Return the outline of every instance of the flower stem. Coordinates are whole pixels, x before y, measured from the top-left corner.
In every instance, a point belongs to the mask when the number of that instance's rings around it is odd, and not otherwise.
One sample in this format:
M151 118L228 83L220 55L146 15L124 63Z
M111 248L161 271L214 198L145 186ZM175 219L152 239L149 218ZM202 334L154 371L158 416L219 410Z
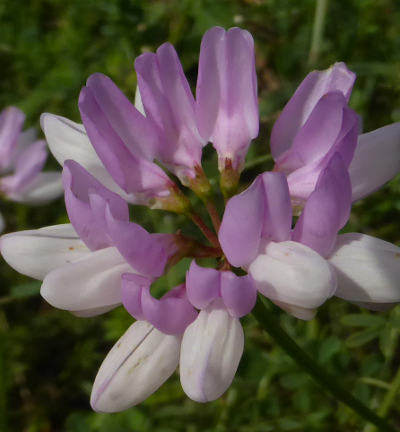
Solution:
M315 14L313 28L311 44L308 61L309 65L313 65L317 62L321 48L323 40L323 34L325 23L325 18L327 13L328 5L328 0L315 0L316 2Z
M273 161L272 155L270 154L266 154L253 159L245 163L244 170L246 170L254 167L261 164L267 163Z
M213 226L216 232L217 233L218 233L221 223L221 221L216 207L214 201L211 200L207 200L205 204L208 212L210 216Z
M389 389L384 398L378 410L379 415L384 417L388 414L395 397L400 390L400 367L396 374L394 379L390 385ZM373 427L368 427L363 430L366 432L373 432L377 429Z
M200 216L193 212L189 214L192 220L198 227L202 232L209 242L215 247L219 249L220 249L220 247L219 242L217 237L213 232L205 223L201 218Z
M314 380L324 389L328 391L338 400L353 410L365 420L377 426L380 431L389 432L395 432L395 429L382 418L377 415L366 406L353 396L343 387L339 383L339 379L328 372L324 369L291 338L282 328L269 309L263 300L260 296L252 313L259 323L283 350L307 372L311 375Z

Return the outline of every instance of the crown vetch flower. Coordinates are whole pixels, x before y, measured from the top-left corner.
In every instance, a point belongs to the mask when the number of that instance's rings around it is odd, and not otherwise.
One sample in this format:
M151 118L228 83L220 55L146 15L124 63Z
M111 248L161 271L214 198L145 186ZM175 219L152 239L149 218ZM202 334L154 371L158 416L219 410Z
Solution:
M139 84L135 108L110 79L100 73L92 75L81 92L79 104L83 125L49 114L42 115L42 126L52 152L64 167L63 178L66 205L71 224L6 235L0 241L1 252L8 263L20 272L42 280L41 294L51 304L80 316L101 314L121 304L137 320L116 343L101 365L93 386L91 404L96 411L111 412L122 410L141 402L159 387L180 364L181 385L189 397L200 402L214 400L223 394L232 382L243 352L244 338L240 318L252 310L259 292L293 315L303 319L313 318L317 307L334 295L372 309L384 309L400 301L398 256L400 248L378 239L358 233L338 234L348 220L352 201L379 187L399 170L399 123L357 137L359 125L358 116L347 105L355 77L342 62L325 71L313 71L302 83L281 114L272 132L271 149L276 162L275 171L260 174L249 188L228 200L221 224L213 199L211 186L201 167L202 146L210 139L218 154L221 190L226 199L234 195L249 144L258 132L258 114L253 41L249 33L237 28L227 30L216 27L207 32L202 41L196 102L193 97L174 48L169 44L162 45L156 52L143 54L135 61ZM212 246L178 234L151 234L129 219L128 202L183 213L195 222ZM158 299L151 294L152 284L183 257L216 259L216 268L205 268L192 261L185 280ZM213 223L214 233L195 211L183 193L154 160L175 174L203 200ZM388 169L379 165L377 156L380 146L384 146ZM294 227L292 216L300 215Z
M254 42L250 32L237 28L232 28L227 31L220 27L214 27L206 32L202 40L199 62L199 68L196 93L197 98L196 115L200 132L204 139L211 141L218 154L218 161L220 172L230 168L239 172L243 169L245 156L251 141L258 135L259 127L259 122L256 73L255 69Z
M60 174L56 172L41 172L47 158L46 144L44 140L35 140L35 132L31 129L21 133L25 117L24 113L15 107L8 107L1 112L0 117L0 195L2 194L11 200L24 203L35 204L45 203L61 195L62 189ZM4 227L4 219L0 215L0 233Z
M138 78L138 85L144 109L146 116L154 127L158 135L157 158L175 174L179 177L183 184L188 184L190 180L196 177L196 171L201 165L201 158L202 148L206 142L201 137L197 129L195 117L195 101L184 73L177 54L173 46L168 42L159 47L156 53L144 53L135 60L135 67Z
M371 132L358 135L360 127L358 117L347 105L356 77L354 73L348 70L344 63L337 63L323 71L313 71L305 78L282 111L272 130L270 143L272 155L275 161L274 170L284 172L288 177L289 187L293 203L301 207L314 188L319 174L327 164L334 153L340 153L346 166L349 170L352 186L352 201L358 200L376 190L396 175L400 170L400 123L395 123ZM376 163L378 157L381 163Z
M333 294L357 303L374 308L373 303L399 303L400 295L396 280L400 275L400 269L394 265L396 256L400 251L398 247L361 234L351 234L337 235L349 218L351 203L351 185L349 176L340 154L335 154L320 175L314 190L308 199L293 230L291 228L291 212L288 186L282 173L265 173L259 176L249 188L228 202L219 233L219 239L225 255L232 264L246 268L253 279L258 290L278 305L299 318L308 319L313 317L315 309ZM369 272L381 274L368 280L362 270L369 265ZM383 268L388 276L384 276Z
M188 326L183 335L180 360L180 378L183 389L190 398L199 402L205 402L214 400L222 395L230 385L236 372L243 351L244 337L239 318L248 314L253 308L256 302L256 289L251 277L247 275L240 277L229 271L219 271L212 268L205 268L198 266L193 260L186 277L186 286L188 299L200 312L195 321Z

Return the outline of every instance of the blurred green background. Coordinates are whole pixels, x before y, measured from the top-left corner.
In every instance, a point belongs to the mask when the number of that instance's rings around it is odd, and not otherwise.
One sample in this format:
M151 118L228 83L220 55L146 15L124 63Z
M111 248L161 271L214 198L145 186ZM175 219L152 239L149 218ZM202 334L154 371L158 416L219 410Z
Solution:
M89 74L99 71L107 74L133 99L136 82L133 63L135 57L169 40L176 46L191 84L195 85L199 44L203 33L211 26L239 26L248 29L255 38L262 132L253 145L247 159L253 166L244 172L243 180L247 181L271 166L258 160L268 152L268 138L274 120L300 81L313 68L325 68L336 61L345 61L358 76L350 105L363 116L364 132L400 120L400 3L396 0L325 0L324 20L315 22L316 1L259 0L0 0L0 107L15 104L27 113L27 126L38 126L40 112L50 112L78 120L77 97ZM93 413L89 405L90 386L105 354L133 320L120 308L97 318L81 319L50 307L38 295L39 284L19 275L0 260L0 431L48 432L59 431L134 432L329 431L371 431L360 418L326 394L261 330L251 316L244 318L246 345L237 376L228 392L216 402L203 405L190 401L181 390L176 374L154 395L139 406L118 414L104 415ZM371 408L385 416L400 427L400 394L394 387L399 384L400 346L400 306L387 313L372 313L333 298L323 306L314 320L305 323L274 310L285 329L324 367L338 376L344 386ZM372 196L356 204L347 230L364 232L400 244L400 182L398 178ZM9 202L0 202L0 208L7 221L7 232L67 222L64 205L61 199L45 207L25 207ZM151 230L173 232L185 221L173 215L137 209L133 217ZM182 280L185 268L182 264L164 280L167 285ZM206 151L206 164L211 174L215 173L215 158ZM318 27L324 31L322 37L312 34ZM58 166L54 160L49 160L49 167Z

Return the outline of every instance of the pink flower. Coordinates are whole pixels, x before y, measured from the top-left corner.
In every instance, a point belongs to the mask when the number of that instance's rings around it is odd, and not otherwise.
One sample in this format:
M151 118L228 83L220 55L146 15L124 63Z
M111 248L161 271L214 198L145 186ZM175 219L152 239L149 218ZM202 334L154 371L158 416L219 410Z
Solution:
M35 140L35 132L31 129L24 132L21 132L25 116L22 111L14 107L8 107L1 112L0 117L0 193L9 199L14 201L31 204L42 204L58 197L62 192L62 188L60 174L56 172L41 172L47 158L46 142L42 140ZM4 220L0 215L0 233L4 227Z
M0 242L2 255L11 266L22 273L43 280L41 294L52 305L80 316L99 315L121 305L136 319L106 357L94 382L91 399L93 409L104 412L119 411L141 402L160 387L179 365L182 388L189 397L202 403L221 397L231 384L243 353L244 339L240 318L251 312L259 292L296 317L309 320L321 304L334 295L373 309L385 308L400 301L398 256L400 248L363 234L338 234L349 218L352 201L380 186L399 170L399 125L395 124L357 138L359 125L358 116L347 105L355 77L341 62L324 72L313 72L303 82L282 112L272 132L271 147L276 163L274 172L261 173L247 189L228 200L221 224L212 197L211 186L201 167L202 147L210 140L218 155L222 191L226 198L234 194L250 142L258 133L258 113L253 40L249 33L236 27L228 31L215 26L205 34L201 46L196 101L193 96L174 48L166 43L154 53L145 53L135 61L139 87L135 108L108 77L96 73L89 78L78 99L83 125L49 114L42 114L42 127L54 156L62 164L66 207L71 224L5 235ZM191 218L203 232L210 245L176 234L152 234L130 220L128 203L175 211ZM185 279L158 299L152 295L151 287L168 269L184 257L199 258L217 258L215 268L204 268L193 260ZM164 171L163 166L201 198L210 214L215 233L196 213L182 191ZM390 168L380 166L376 156L383 141L383 159ZM293 215L300 216L293 227Z
M339 152L350 174L352 186L352 201L358 200L376 190L396 175L400 170L400 122L389 125L372 132L358 135L360 127L358 117L347 105L355 79L355 74L347 69L345 63L337 63L325 71L313 71L304 79L281 113L272 130L270 146L275 162L274 171L283 172L287 175L292 202L296 205L302 206L313 190L320 173L327 165L333 154Z

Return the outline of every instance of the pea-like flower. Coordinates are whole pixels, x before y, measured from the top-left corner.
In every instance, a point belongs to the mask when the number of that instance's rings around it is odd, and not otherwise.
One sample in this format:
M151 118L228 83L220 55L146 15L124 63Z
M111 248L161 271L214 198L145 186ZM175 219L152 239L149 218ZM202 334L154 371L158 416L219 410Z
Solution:
M42 204L56 198L62 194L61 178L59 172L41 172L48 155L45 140L36 140L36 135L33 129L22 132L23 125L25 117L24 113L15 107L8 107L1 112L0 117L0 194L13 201L30 204ZM0 232L4 229L5 223L3 218L0 214Z
M314 189L319 174L326 166L334 153L340 153L344 163L350 174L352 187L352 201L358 200L373 192L395 176L400 170L400 123L394 123L368 133L358 135L361 128L360 121L356 113L347 106L356 77L354 73L348 70L344 63L336 63L327 70L311 72L303 81L282 111L272 130L270 145L275 164L274 170L287 174L292 203L301 207Z
M258 292L297 318L312 319L317 308L334 295L372 309L384 309L400 301L398 256L400 247L359 233L339 234L349 218L352 202L380 186L399 170L399 123L359 136L359 116L347 105L355 77L341 62L326 71L310 73L284 109L272 131L271 148L276 164L273 172L261 173L249 187L235 196L248 147L258 133L258 112L253 39L249 33L236 27L227 31L216 26L206 33L201 44L196 100L193 96L174 48L169 44L162 45L155 53L146 53L135 60L138 88L135 107L108 77L101 74L92 75L78 97L83 125L52 114L42 114L42 126L52 152L62 165L66 207L71 224L2 236L0 246L5 261L21 273L43 280L41 295L52 305L80 316L98 315L122 305L135 320L108 354L99 370L92 389L91 404L94 410L114 413L139 403L159 388L179 366L182 388L193 401L206 402L220 397L231 384L243 353L244 333L239 319L252 311ZM130 220L128 203L172 211L192 219L206 239L190 238L182 234L152 234ZM212 186L201 166L202 148L209 140L217 151L221 191L227 201L222 221L214 201ZM194 258L181 282L156 299L151 286L175 264L185 257ZM184 194L184 187L190 188L206 206L213 228L206 223ZM376 155L382 143L388 168L382 167ZM181 189L162 168L166 168L181 181ZM216 264L211 268L202 267L201 257Z

